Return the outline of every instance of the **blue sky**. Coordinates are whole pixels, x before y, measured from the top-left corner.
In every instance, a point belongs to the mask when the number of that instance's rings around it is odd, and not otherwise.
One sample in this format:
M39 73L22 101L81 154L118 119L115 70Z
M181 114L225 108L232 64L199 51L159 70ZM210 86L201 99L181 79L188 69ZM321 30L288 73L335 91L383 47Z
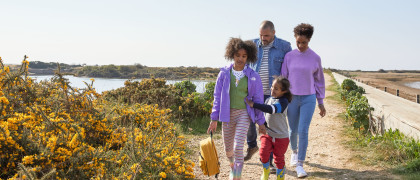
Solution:
M230 37L240 37L244 39L258 38L258 28L262 20L271 20L275 25L277 36L292 43L292 49L296 48L292 30L299 23L310 23L316 28L309 46L321 56L324 67L355 70L401 69L420 70L420 20L419 1L364 0L340 1L328 0L274 1L276 0L258 1L244 0L224 1L220 0L204 1L195 0L117 1L76 0L70 1L21 1L0 1L0 56L6 64L19 64L24 55L28 55L30 61L61 62L71 64L103 65L108 64L132 64L139 63L151 67L180 66L220 67L229 63L223 58L225 46Z

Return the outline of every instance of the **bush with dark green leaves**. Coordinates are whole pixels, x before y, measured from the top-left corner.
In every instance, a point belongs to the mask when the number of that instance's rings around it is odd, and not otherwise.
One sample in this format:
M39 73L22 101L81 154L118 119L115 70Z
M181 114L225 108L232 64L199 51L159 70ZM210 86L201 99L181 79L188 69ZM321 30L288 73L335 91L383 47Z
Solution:
M180 81L182 82L178 82L173 85L177 88L175 89L179 89L181 94L178 94L184 97L195 92L196 92L196 85L194 84L190 81Z
M348 99L349 93L354 92L353 96L357 92L361 94L365 94L365 92L364 88L361 87L356 85L356 84L353 80L349 79L345 79L341 85L341 98L344 100Z

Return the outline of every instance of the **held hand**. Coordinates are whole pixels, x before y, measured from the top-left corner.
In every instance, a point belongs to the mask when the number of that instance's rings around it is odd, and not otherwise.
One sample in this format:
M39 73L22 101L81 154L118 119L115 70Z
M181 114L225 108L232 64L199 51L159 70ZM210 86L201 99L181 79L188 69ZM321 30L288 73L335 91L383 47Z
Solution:
M259 133L262 134L266 135L264 134L266 134L266 129L264 125L258 125L259 129Z
M207 131L208 135L212 130L213 134L216 130L217 128L217 121L211 121Z
M326 110L323 104L319 104L321 105L318 105L320 111L319 115L320 113L321 117L324 117L326 114Z
M249 100L246 98L245 97L246 102L249 106L253 108L254 102L250 100Z

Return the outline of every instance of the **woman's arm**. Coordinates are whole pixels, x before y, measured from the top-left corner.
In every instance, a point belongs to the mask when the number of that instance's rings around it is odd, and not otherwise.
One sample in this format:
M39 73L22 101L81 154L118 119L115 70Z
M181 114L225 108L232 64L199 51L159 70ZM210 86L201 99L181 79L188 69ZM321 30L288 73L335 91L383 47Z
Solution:
M317 70L314 74L314 82L316 94L316 97L318 102L318 106L320 110L320 113L321 117L324 117L326 113L326 110L324 106L323 100L325 97L325 82L323 70L321 63L321 59L319 57L318 62L318 66Z

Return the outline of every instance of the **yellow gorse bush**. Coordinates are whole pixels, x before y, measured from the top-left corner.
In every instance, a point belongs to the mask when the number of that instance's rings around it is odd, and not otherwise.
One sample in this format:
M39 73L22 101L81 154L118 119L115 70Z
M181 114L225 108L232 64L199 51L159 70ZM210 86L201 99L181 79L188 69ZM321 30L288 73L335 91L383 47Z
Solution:
M140 81L136 81L128 80L124 82L125 86L114 90L103 92L103 98L107 100L127 104L133 104L137 103L142 104L158 104L162 108L171 109L172 119L182 121L186 123L193 121L195 117L209 116L211 111L213 98L213 93L214 89L205 89L211 93L199 93L195 92L195 84L193 90L190 90L191 92L186 91L184 86L167 85L165 79L159 78L153 78L149 79L143 79ZM193 83L189 81L183 81L179 83L188 85Z
M68 81L59 72L51 80L38 83L34 82L28 75L28 62L25 57L21 67L17 72L10 72L9 67L4 66L1 58L0 77L0 179L31 179L42 178L65 179L149 179L172 178L194 178L193 169L194 163L186 158L186 138L177 134L173 123L169 122L169 109L159 109L157 105L126 104L122 105L104 100L92 87L93 80L84 90L71 87Z

